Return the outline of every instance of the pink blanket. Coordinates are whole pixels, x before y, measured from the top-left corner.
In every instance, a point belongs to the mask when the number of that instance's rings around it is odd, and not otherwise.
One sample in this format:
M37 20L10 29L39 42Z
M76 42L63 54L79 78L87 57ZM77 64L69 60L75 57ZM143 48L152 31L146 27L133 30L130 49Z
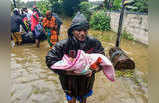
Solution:
M76 73L78 73L82 75L85 75L91 72L90 68L95 69L97 63L99 63L103 68L103 72L104 74L109 80L114 81L115 79L115 75L114 68L112 64L107 57L101 54L96 53L90 54L88 54L81 50L78 50L78 52L76 58L72 61L69 57L69 56L65 54L62 59L51 66L52 69L59 69L68 71L72 71Z

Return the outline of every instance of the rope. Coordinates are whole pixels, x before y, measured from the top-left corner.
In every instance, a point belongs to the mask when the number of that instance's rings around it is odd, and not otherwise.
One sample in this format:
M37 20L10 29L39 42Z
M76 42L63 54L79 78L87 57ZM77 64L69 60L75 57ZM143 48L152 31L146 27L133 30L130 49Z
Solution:
M119 51L115 51L112 55L110 59L112 61L115 56L117 55L121 55L122 53L122 51L118 50Z

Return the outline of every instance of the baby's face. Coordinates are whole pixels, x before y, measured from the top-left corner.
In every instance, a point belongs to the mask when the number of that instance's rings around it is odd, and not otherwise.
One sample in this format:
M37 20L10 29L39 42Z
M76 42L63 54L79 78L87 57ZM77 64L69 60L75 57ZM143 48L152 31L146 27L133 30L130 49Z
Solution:
M71 57L69 58L72 63L74 59L76 59Z

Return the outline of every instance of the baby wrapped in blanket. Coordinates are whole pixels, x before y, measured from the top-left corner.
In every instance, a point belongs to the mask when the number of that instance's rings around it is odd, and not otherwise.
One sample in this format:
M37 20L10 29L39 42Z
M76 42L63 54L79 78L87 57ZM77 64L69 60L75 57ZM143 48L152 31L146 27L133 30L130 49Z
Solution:
M90 73L93 69L96 69L97 65L98 65L102 66L103 70L102 68L104 74L109 80L114 81L115 79L115 75L114 68L112 64L109 59L105 56L101 54L97 53L88 54L86 53L82 50L78 50L76 58L72 60L69 56L65 54L62 59L51 66L51 69L59 69L69 71L73 71L75 73L82 75L86 75Z

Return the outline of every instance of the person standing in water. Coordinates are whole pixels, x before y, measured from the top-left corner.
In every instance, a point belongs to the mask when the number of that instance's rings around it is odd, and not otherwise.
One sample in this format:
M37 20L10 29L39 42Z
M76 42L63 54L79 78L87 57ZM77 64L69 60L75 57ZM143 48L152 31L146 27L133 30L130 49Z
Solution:
M33 6L33 11L32 9L33 12L31 18L31 30L33 34L35 41L36 46L39 48L40 46L40 39L39 35L36 34L35 29L36 27L39 23L40 22L39 17L39 15L40 17L39 12L36 6Z
M80 101L80 103L86 103L87 97L91 96L93 92L93 86L95 78L95 73L103 69L102 68L100 65L97 65L97 69L95 70L91 70L93 71L86 75L79 75L72 71L56 70L52 70L51 67L53 64L61 60L64 55L65 54L66 54L71 58L75 58L78 50L82 50L89 54L94 53L99 53L105 55L103 45L102 47L101 42L94 38L89 36L88 35L89 24L85 16L79 12L78 12L74 18L73 17L72 23L69 29L68 30L68 38L64 40L62 40L57 43L53 47L49 52L48 50L48 54L46 57L46 63L49 69L51 69L51 70L59 75L59 79L62 87L66 95L66 96L68 103L76 103L76 99Z
M22 33L20 31L20 26L21 24L24 29L26 33L27 31L28 33L28 30L25 25L23 21L21 15L20 17L20 13L18 9L16 8L14 8L13 13L13 15L11 17L11 34L12 32L11 36L14 41L15 44L17 45L21 45L22 43L22 39L21 35Z
M43 24L43 28L44 28L47 35L47 37L50 48L52 48L58 41L57 26L55 17L52 16L51 11L47 10L49 11L46 11L46 16L43 20L42 22Z

